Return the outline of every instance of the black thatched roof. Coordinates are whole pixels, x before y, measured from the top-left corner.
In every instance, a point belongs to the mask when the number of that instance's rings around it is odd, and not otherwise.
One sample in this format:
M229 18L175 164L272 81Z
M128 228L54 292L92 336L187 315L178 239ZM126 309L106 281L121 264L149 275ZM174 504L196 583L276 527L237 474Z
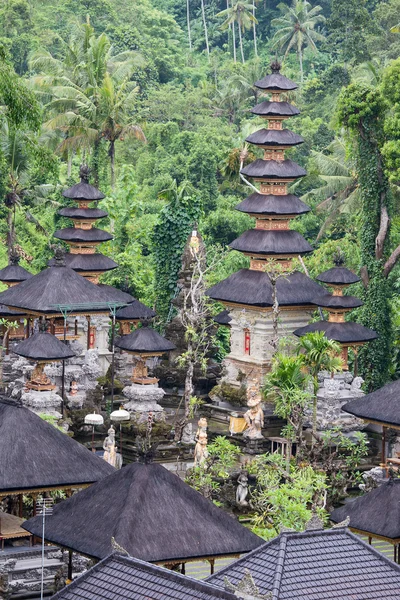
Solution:
M311 252L312 248L300 233L292 230L272 230L252 229L245 232L238 238L229 244L230 248L243 252L258 254L275 255L287 255L292 254L296 255Z
M220 325L224 325L229 326L230 323L232 319L228 310L223 310L214 317L213 320Z
M257 131L246 138L246 141L254 145L267 146L287 146L289 147L301 144L305 141L301 136L287 129L277 130L272 130L264 128Z
M61 240L69 242L104 242L113 239L112 235L106 231L101 229L95 228L88 229L88 230L79 228L71 227L58 230L54 233L54 237Z
M324 530L308 531L302 533L283 533L276 538L217 572L205 581L224 589L226 576L232 584L237 585L245 576L245 569L249 570L261 595L271 593L271 600L398 600L400 596L400 567L378 551L344 528Z
M95 285L68 267L52 266L20 284L0 293L0 303L13 308L21 309L42 314L55 314L61 312L57 309L57 305L87 304L87 308L74 309L73 313L84 313L100 311L103 307L91 310L90 306L94 303L102 303L107 311L110 302L126 303L126 299L121 301L122 294L129 298L128 302L133 300L131 296L109 286Z
M52 334L40 331L34 334L28 338L20 342L13 350L16 354L32 360L41 360L46 361L67 359L75 356L75 354L68 345L65 344Z
M103 193L93 186L89 184L89 179L90 169L85 165L81 165L80 171L80 175L81 181L63 192L63 196L70 199L94 201L103 199L105 197Z
M354 343L367 342L377 338L378 336L374 331L354 322L346 322L338 323L326 321L319 321L297 329L293 333L300 338L310 332L323 331L328 339L347 344ZM317 301L315 304L319 304Z
M122 304L128 304L134 301L134 297L128 293L121 290L112 286L100 283L101 284L97 284L97 288L101 290L108 297L112 297L115 302Z
M67 217L73 219L98 219L106 217L109 214L105 211L97 208L90 208L68 207L64 207L58 211L59 216Z
M151 319L156 315L155 311L151 309L136 299L125 307L121 308L116 312L116 316L117 320L125 320L129 321L138 320Z
M335 309L334 308L341 309L339 308L347 309L351 309L359 307L363 305L363 302L359 299L357 297L344 295L340 296L330 295L332 294L327 294L322 296L318 300L317 305L322 307Z
M145 326L135 330L131 333L118 338L115 343L116 346L126 351L138 353L167 352L175 349L175 346L152 328Z
M341 409L360 418L371 421L375 421L379 423L392 425L400 427L400 413L399 409L400 387L400 380L387 384L381 388L359 399L355 399L345 404Z
M289 91L297 89L298 85L283 75L279 72L274 72L255 82L255 87L265 90L285 91Z
M279 117L289 117L298 115L301 111L291 104L287 102L282 102L264 101L254 107L250 112L256 115L262 116Z
M26 280L32 277L34 275L19 265L17 264L11 264L0 270L0 281L7 283L18 283Z
M220 599L227 600L237 600L237 596L229 592L217 588L209 584L181 574L171 570L136 559L118 554L114 554L106 558L77 578L70 584L52 597L52 600L147 600L212 600Z
M267 273L248 269L241 269L221 282L213 286L207 291L207 295L216 300L238 304L242 304L250 306L271 307L273 303L271 283ZM324 293L324 289L304 274L299 272L294 272L277 280L277 293L279 304L283 306L293 306L310 305L320 295Z
M88 254L77 254L67 253L64 257L66 266L78 272L93 272L108 271L117 268L118 264L108 257L100 253ZM48 261L48 266L52 266L56 263L54 258Z
M2 304L0 304L0 318L9 318L25 316L27 314L23 311L19 311L10 309L6 306Z
M104 558L112 552L111 538L114 537L116 542L132 556L150 562L155 562L234 554L247 552L259 546L263 541L225 512L159 464L133 463L87 489L54 507L52 515L46 520L46 540L97 558ZM35 517L23 523L24 528L38 536L41 531L41 517Z
M350 517L349 527L394 540L400 540L400 479L388 479L390 480L382 484L377 488L347 503L343 506L335 510L331 513L330 518L333 522L341 522Z
M114 468L80 444L29 410L0 395L0 450L2 467L0 471L0 492L64 486L91 483L99 480L115 472Z
M253 214L289 215L302 214L309 212L311 209L296 196L291 194L287 195L266 195L254 192L242 202L235 206L235 209L242 212Z
M327 284L335 285L349 285L360 281L360 278L350 270L344 267L334 267L326 271L325 271L316 277L317 280Z
M294 179L306 175L306 171L299 165L293 161L288 159L283 161L257 159L239 171L244 175L251 177L273 179Z

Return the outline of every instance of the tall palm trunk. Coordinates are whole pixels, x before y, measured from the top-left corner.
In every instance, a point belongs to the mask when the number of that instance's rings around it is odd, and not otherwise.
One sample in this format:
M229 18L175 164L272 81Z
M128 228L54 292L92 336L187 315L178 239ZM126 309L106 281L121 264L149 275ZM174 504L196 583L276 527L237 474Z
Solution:
M191 32L190 23L190 0L187 0L186 6L187 12L187 27L188 33L189 49L192 50Z
M300 78L302 84L304 79L303 74L303 58L302 49L300 49L298 55L299 53L299 58L300 74Z
M8 209L7 216L7 244L8 256L10 257L12 253L13 248L15 241L15 204L13 207Z
M204 0L201 0L201 7L203 22L205 35L206 51L207 51L208 59L209 59L210 52L209 48L208 33L207 25L206 21L205 10Z
M109 145L109 149L108 153L110 160L111 182L111 187L114 191L115 185L115 142L114 140L110 140Z
M245 62L243 50L243 44L241 26L239 22L238 24L239 38L241 54L243 65Z
M235 27L235 23L233 20L232 24L233 40L233 49L234 63L238 62L237 61L236 54L236 44Z
M255 57L258 57L257 45L256 28L256 24L254 19L253 24L253 31L254 47ZM255 19L255 1L257 0L253 0L252 9L253 18Z

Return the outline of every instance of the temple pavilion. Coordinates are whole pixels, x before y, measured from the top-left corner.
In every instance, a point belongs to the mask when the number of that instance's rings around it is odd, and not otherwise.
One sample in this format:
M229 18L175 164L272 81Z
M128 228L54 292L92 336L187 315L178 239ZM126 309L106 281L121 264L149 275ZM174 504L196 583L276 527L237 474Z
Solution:
M300 326L306 325L313 310L316 298L324 293L323 289L304 273L293 269L293 259L311 252L312 248L300 233L290 229L290 220L311 210L299 198L289 192L288 186L307 173L304 169L286 156L287 150L304 142L300 136L284 127L285 120L300 113L297 108L285 100L287 94L296 89L297 85L281 74L279 63L272 63L272 73L255 83L256 87L272 97L262 102L252 109L252 113L266 120L266 126L249 136L246 141L263 150L263 156L245 167L241 171L242 176L250 177L258 186L257 190L235 207L238 211L247 213L255 219L255 227L245 232L230 244L232 248L249 257L250 267L237 272L208 290L210 297L221 302L229 310L231 333L230 353L225 360L228 382L239 386L237 379L240 372L260 381L268 369L273 351L271 344L273 333L272 307L276 296L280 311L279 327L280 335L287 335Z
M32 277L31 273L19 265L20 257L14 248L9 257L9 263L7 266L0 270L0 282L7 286L7 288L14 286ZM10 309L1 303L0 308L0 317L11 323L17 323L17 327L10 330L6 340L6 352L8 355L9 349L9 340L24 339L29 333L25 327L24 322L25 315L24 311L17 311ZM2 324L0 331L2 337L4 337L6 326Z
M350 347L356 355L358 347L378 337L376 332L360 324L350 321L345 321L345 315L355 308L362 306L362 301L354 296L343 295L343 290L349 286L360 281L360 278L348 269L342 266L337 266L320 274L316 279L332 288L332 294L328 293L319 297L316 301L317 305L327 310L328 314L328 320L315 322L294 331L295 335L301 337L310 332L323 331L326 337L339 343L342 348L343 369L348 371L348 352Z

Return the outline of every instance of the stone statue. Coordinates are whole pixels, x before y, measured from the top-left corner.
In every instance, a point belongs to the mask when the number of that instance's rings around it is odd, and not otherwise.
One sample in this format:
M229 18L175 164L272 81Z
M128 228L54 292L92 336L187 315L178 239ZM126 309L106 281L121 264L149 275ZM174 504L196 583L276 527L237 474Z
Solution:
M198 440L199 436L201 433L205 433L207 436L207 431L208 423L206 418L202 417L201 417L198 422L198 428L196 434L196 441Z
M236 596L244 600L272 600L272 592L268 592L267 594L261 594L258 587L257 587L251 574L249 570L245 568L243 579L235 585L232 584L227 577L224 578L224 582L225 590L231 592Z
M197 438L197 441L194 452L194 466L198 466L205 462L208 456L207 443L208 439L207 437L207 433L201 431Z
M243 470L240 474L237 480L238 485L236 491L236 503L240 506L248 506L248 503L246 499L248 495L248 475L247 471Z
M78 389L78 385L76 381L74 379L71 383L70 390L70 394L74 396L77 395Z
M263 439L262 430L264 423L264 416L262 408L261 396L259 390L259 388L256 383L248 388L247 397L248 397L247 404L249 410L244 413L244 417L247 427L243 433L243 436L252 439Z
M361 387L364 382L363 378L361 377L355 377L352 382L350 388L351 392L355 395L359 395L357 394L363 395L363 391L362 391Z
M182 433L181 440L182 444L194 444L193 424L190 422L185 425L185 426L182 431Z
M324 379L324 387L326 396L332 397L334 398L338 397L339 393L340 385L340 381L336 379L330 378L326 378L328 379Z
M117 466L117 458L115 440L115 430L112 425L108 431L108 434L104 441L103 445L104 453L103 457L105 461L115 467Z

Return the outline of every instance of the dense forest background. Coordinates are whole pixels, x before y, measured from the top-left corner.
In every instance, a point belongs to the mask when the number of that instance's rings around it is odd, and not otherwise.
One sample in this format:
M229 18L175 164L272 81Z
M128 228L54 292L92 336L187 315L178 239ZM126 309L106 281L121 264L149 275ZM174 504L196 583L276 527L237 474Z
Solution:
M321 0L320 4L297 0L288 4L262 0L112 0L3 0L0 9L0 206L0 267L7 263L7 251L14 243L23 257L22 264L35 272L45 267L50 256L53 231L68 224L56 212L64 202L61 189L78 181L80 162L89 162L93 180L108 196L100 203L110 214L99 226L112 230L115 239L100 248L121 265L102 279L132 292L137 298L156 308L162 320L168 318L183 246L192 226L196 222L210 251L216 253L253 224L250 218L232 209L250 191L239 178L240 162L251 162L259 152L245 143L246 136L263 126L262 120L250 116L249 109L259 101L253 82L268 73L270 60L281 60L283 73L300 84L299 89L288 97L303 113L290 121L289 127L303 136L306 143L291 152L291 158L305 167L309 175L292 187L314 210L293 223L316 249L305 261L312 277L332 265L333 256L340 247L348 267L362 273L364 281L351 290L366 302L355 318L378 331L381 338L360 356L362 371L374 388L400 373L400 320L398 313L400 220L399 213L400 149L400 0ZM231 251L213 272L210 284L247 265L247 258Z

